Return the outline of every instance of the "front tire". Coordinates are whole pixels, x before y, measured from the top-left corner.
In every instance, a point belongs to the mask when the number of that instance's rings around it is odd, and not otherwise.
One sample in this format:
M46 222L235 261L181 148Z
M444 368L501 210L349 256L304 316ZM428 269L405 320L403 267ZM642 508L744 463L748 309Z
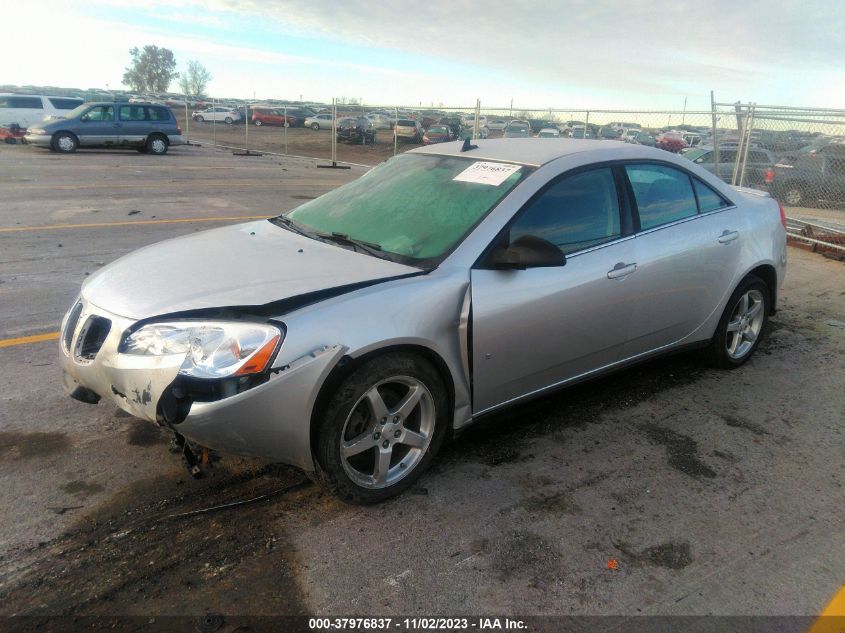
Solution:
M232 117L225 117L224 122L231 125L233 122L233 121Z
M76 151L79 145L78 140L74 135L68 132L59 132L52 138L52 145L55 150L64 153L72 153Z
M352 503L375 503L400 494L414 483L428 466L441 447L445 437L449 419L447 391L440 375L431 363L416 355L408 353L392 353L370 359L354 370L339 383L321 408L316 419L316 454L322 482L338 496Z
M763 337L771 303L769 287L758 277L752 275L745 278L736 289L727 304L707 352L710 361L714 366L727 369L734 369L745 363L753 354Z
M197 116L195 119L195 121L199 123L203 123L204 121L204 117L202 116Z
M313 130L317 131L321 128L320 127L319 123L315 123L317 122L311 124L312 131Z
M256 120L255 123L255 125L259 127L263 125L263 122L260 120Z

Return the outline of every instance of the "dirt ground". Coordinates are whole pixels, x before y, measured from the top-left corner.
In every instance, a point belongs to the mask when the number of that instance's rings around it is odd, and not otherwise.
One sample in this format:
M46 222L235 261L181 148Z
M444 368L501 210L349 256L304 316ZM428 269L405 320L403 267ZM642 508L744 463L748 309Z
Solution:
M70 400L61 392L55 340L0 348L0 610L0 615L108 616L331 614L344 615L522 614L573 615L817 615L845 579L845 517L841 511L845 478L845 264L793 247L779 309L754 359L734 372L713 371L691 353L654 361L487 418L449 444L417 486L399 498L373 507L349 506L330 496L294 469L223 455L200 480L190 478L164 432L105 405L91 406ZM294 207L298 196L313 196L362 172L316 169L313 162L273 157L241 158L207 148L175 148L164 160L131 152L86 152L60 157L30 148L0 147L0 231L0 260L0 311L3 339L54 330L87 271L145 244L243 217ZM146 218L171 222L62 229L59 224L128 222Z

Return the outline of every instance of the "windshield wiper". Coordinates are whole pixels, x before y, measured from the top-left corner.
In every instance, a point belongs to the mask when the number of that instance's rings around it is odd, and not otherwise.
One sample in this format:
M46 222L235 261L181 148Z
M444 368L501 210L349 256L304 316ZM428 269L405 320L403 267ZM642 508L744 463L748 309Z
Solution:
M269 219L270 222L278 226L280 226L298 234L314 239L317 234L309 232L302 228L302 227L286 216L281 215Z
M318 237L327 241L332 241L339 244L345 244L351 246L361 252L377 257L385 259L390 259L378 244L350 237L346 234L335 232L330 233L315 233Z

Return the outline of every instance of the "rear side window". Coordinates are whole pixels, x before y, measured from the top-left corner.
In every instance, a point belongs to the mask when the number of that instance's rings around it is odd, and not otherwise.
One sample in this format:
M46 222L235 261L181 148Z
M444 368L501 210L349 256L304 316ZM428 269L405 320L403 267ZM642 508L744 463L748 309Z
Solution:
M699 206L699 212L704 213L720 209L729 206L729 202L707 185L693 177L693 183Z
M170 115L168 111L163 108L155 107L149 107L147 108L149 120L156 121L170 121Z
M80 99L55 97L48 97L48 99L54 108L61 110L71 110L81 105L84 101Z
M681 171L664 165L643 164L645 165L626 165L625 169L633 189L639 213L641 229L644 230L696 215L698 210L689 175Z
M121 120L126 121L142 121L146 120L146 108L142 106L121 106L119 109L119 115Z
M556 245L566 254L594 246L621 236L619 204L613 173L608 167L584 172L567 177L548 188L520 215L509 231L511 243L522 236L530 235L542 238Z
M12 108L33 109L43 110L43 105L40 97L32 96L11 96L6 98L8 104L4 107Z

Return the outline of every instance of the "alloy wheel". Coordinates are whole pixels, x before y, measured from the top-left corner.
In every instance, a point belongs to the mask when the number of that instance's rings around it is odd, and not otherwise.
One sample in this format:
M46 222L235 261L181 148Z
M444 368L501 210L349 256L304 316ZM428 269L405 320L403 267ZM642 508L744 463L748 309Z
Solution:
M735 307L727 326L725 341L728 356L735 360L741 359L751 351L760 334L765 317L764 311L765 305L763 295L759 290L753 288L742 294Z
M371 489L380 489L392 486L412 472L422 460L434 435L436 416L434 400L430 391L420 380L407 376L395 376L381 381L367 390L353 406L346 420L341 434L340 449L341 461L346 474L359 486Z

